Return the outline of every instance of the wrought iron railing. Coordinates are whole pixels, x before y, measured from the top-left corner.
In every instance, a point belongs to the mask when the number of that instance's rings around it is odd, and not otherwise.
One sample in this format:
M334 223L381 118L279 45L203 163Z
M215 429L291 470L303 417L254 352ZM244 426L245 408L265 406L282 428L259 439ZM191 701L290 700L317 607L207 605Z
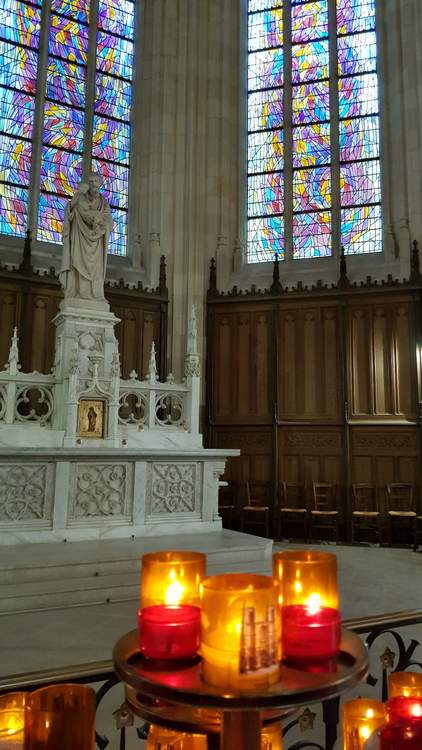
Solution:
M370 670L365 689L372 691L372 696L384 701L388 698L388 675L394 671L404 671L410 668L422 670L422 653L421 642L412 637L406 640L406 635L398 631L408 627L422 625L422 611L408 611L344 621L343 625L354 632L364 635L371 659ZM97 713L112 689L119 683L111 661L102 661L68 667L8 676L0 679L0 694L15 691L30 691L47 684L73 682L96 685ZM326 701L319 706L308 707L292 720L287 723L283 730L285 750L333 750L339 734L340 698ZM134 737L145 740L148 728L139 720L139 726L135 727L135 718L124 700L113 713L118 734L107 736L98 731L96 737L97 747L101 750L118 748L126 750L127 730L133 727ZM306 737L302 739L302 733L306 733Z

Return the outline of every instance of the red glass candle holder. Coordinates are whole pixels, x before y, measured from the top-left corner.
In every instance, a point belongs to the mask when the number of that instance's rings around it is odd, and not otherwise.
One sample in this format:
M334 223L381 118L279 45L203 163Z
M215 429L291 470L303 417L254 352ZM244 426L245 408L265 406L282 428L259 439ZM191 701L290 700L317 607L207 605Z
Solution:
M274 555L273 575L279 591L279 602L281 606L283 657L289 661L308 663L334 658L339 649L341 630L341 618L338 606L337 571L337 559L335 555L323 552L305 551L288 551Z
M145 657L157 660L178 660L194 658L199 648L200 640L200 611L199 607L188 605L167 606L163 605L154 605L138 611L138 626L140 650Z
M387 704L387 709L388 723L380 730L380 741L379 746L380 750L421 750L422 746L422 699L413 697L396 697L389 700Z

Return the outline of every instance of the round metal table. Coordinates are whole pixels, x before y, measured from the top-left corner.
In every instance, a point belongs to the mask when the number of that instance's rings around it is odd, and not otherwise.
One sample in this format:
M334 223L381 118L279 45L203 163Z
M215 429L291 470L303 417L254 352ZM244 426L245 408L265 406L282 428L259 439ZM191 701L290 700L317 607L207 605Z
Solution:
M201 658L186 664L152 664L143 658L139 650L137 630L132 631L121 638L114 647L113 658L116 673L125 685L127 701L135 714L148 721L166 726L178 731L202 732L211 735L220 735L220 750L259 750L262 724L278 721L299 707L339 696L354 686L366 676L368 667L367 651L360 637L342 628L341 648L337 657L329 662L300 669L282 663L279 682L259 693L225 692L204 682L201 675Z

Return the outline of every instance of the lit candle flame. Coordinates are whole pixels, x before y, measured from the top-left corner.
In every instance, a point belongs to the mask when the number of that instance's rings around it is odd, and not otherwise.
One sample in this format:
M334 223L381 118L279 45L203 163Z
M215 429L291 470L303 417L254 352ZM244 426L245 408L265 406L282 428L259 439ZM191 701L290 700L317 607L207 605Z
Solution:
M422 706L421 706L418 704L413 704L411 707L411 708L410 712L413 717L418 718L422 717Z
M166 605L178 605L182 599L184 591L184 587L177 580L173 580L166 590L165 601Z
M306 604L309 614L313 615L318 613L321 607L321 598L319 594L315 593L310 595L306 602Z
M374 718L374 710L370 708L371 709L367 709L366 714L366 718L370 719Z
M371 735L371 731L369 727L365 725L363 725L360 729L359 731L362 739L366 741L370 736Z

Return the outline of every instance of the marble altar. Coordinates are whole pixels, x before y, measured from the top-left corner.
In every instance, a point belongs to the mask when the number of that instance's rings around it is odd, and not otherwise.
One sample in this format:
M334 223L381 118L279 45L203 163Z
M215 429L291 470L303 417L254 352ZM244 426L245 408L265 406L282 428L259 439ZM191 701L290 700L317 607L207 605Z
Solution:
M217 530L221 528L218 506L219 478L224 471L227 456L239 455L239 451L205 450L199 428L200 387L200 360L197 348L196 313L192 307L188 327L183 381L178 383L170 373L164 383L158 380L154 342L151 349L148 371L144 379L134 372L125 380L121 378L118 344L113 330L118 320L110 310L103 293L108 231L108 211L94 175L87 186L70 201L66 216L64 242L67 246L61 277L65 295L59 313L52 322L55 326L55 360L51 373L23 373L19 364L18 331L14 330L7 364L0 376L0 544L89 539ZM90 257L89 263L81 262L81 254Z

